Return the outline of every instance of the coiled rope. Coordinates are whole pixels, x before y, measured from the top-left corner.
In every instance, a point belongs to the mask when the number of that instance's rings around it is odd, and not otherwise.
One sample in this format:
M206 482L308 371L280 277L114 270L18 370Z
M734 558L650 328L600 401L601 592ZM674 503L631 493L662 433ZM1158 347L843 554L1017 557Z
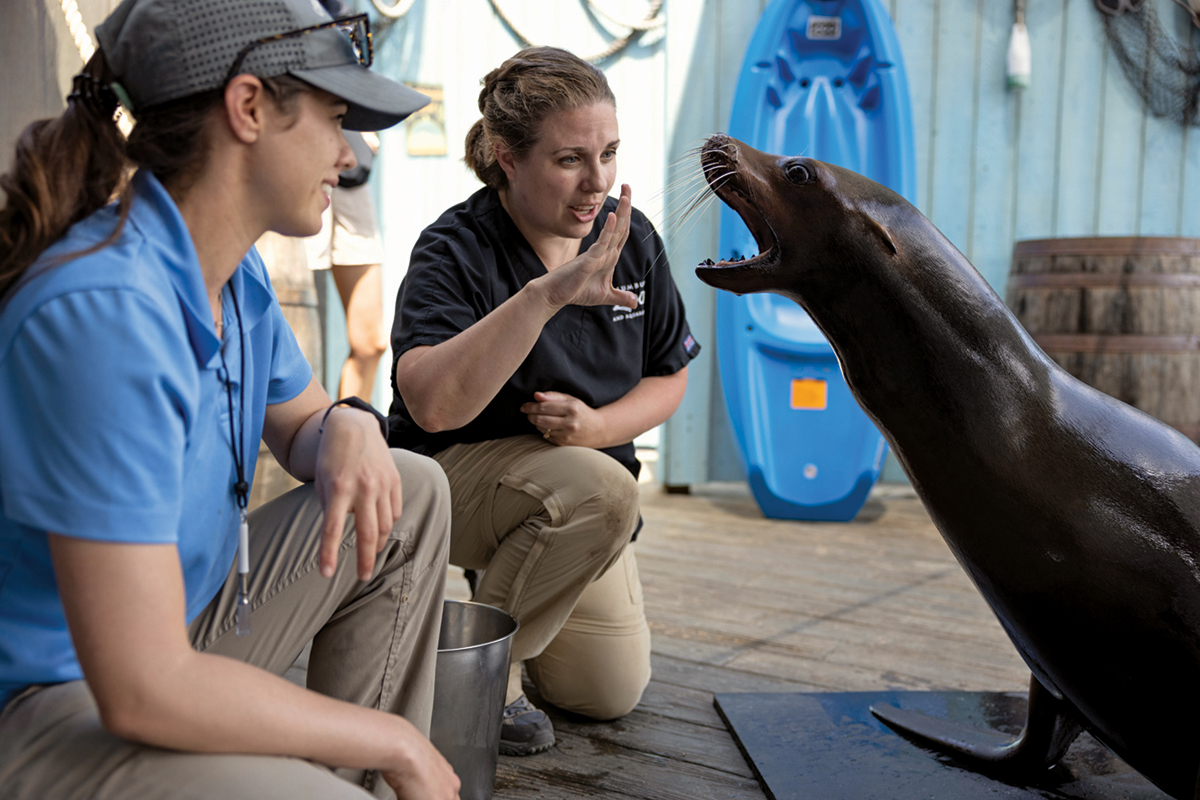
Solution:
M589 7L599 15L623 27L631 29L627 35L612 42L604 51L584 58L590 63L597 63L609 58L623 50L642 32L660 27L665 23L665 15L659 15L663 0L652 0L645 20L633 23L618 19L602 10L594 0L586 0ZM520 31L516 27L500 6L499 0L489 0L495 12L524 47L534 46L533 42ZM380 0L375 0L377 6ZM413 0L403 0L410 3Z

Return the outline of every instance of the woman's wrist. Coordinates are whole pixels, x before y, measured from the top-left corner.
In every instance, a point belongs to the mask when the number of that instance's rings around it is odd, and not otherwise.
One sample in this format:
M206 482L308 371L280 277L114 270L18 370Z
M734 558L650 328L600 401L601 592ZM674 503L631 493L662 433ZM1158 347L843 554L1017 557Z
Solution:
M556 304L552 301L548 290L545 281L548 276L541 276L529 282L517 293L516 297L526 299L528 303L537 309L545 312L543 323L555 315L564 306Z
M388 419L367 402L357 397L352 396L337 400L325 411L318 429L318 435L322 435L329 421L330 415L340 406L366 413L372 416L377 423L385 442L388 437Z
M396 730L389 736L390 744L389 750L384 761L378 768L382 772L398 776L410 775L419 768L420 758L420 746L428 741L410 722L402 717L394 716Z

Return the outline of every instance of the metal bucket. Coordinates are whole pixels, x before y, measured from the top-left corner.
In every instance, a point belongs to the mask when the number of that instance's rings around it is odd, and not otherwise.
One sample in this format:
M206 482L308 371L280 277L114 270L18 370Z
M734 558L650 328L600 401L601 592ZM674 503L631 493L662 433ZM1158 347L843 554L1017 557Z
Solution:
M436 678L430 740L453 767L461 782L460 800L491 800L497 763L500 732L506 696L512 638L518 628L518 621L501 609L479 603L445 600L437 653Z

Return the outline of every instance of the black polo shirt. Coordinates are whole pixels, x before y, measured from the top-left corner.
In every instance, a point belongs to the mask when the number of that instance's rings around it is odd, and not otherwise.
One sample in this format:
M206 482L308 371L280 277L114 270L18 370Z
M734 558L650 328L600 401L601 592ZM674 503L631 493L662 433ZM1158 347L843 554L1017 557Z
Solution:
M393 399L389 417L391 445L431 455L455 443L470 443L538 432L519 409L538 391L561 391L597 409L626 395L643 377L673 375L695 357L700 349L690 333L683 304L670 273L662 241L647 218L635 209L632 213L630 234L614 271L613 285L639 295L639 308L566 306L547 322L529 355L478 417L459 429L429 434L413 422L395 385L395 360L392 366ZM443 343L477 322L547 270L501 204L497 191L486 187L447 211L422 233L412 253L409 269L400 287L391 338L394 360L413 347ZM580 251L594 244L617 201L608 197ZM639 469L632 442L604 450L637 474Z

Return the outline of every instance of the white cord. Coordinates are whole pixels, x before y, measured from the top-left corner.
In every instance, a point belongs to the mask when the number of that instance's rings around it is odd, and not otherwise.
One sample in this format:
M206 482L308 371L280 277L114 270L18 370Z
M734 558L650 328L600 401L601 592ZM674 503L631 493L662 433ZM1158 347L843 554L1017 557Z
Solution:
M605 50L582 59L590 63L598 63L618 53L631 43L642 31L659 27L665 23L665 16L659 13L664 0L651 0L646 20L635 25L625 22L618 23L631 29L624 37L614 40ZM488 0L496 13L524 47L534 46L533 42L515 27L513 23L501 8L498 0ZM594 0L585 0L592 8L610 20L616 20L594 5Z
M61 5L67 25L74 40L75 45L84 63L90 60L95 51L95 46L79 11L76 0L61 0Z
M666 21L666 15L659 12L656 6L646 19L634 22L627 21L610 14L600 7L596 0L587 0L587 5L598 14L618 25L632 30L641 31L653 30L664 25Z
M392 19L398 19L406 15L411 9L416 0L398 0L393 4L389 5L383 0L372 0L376 8L383 15Z

